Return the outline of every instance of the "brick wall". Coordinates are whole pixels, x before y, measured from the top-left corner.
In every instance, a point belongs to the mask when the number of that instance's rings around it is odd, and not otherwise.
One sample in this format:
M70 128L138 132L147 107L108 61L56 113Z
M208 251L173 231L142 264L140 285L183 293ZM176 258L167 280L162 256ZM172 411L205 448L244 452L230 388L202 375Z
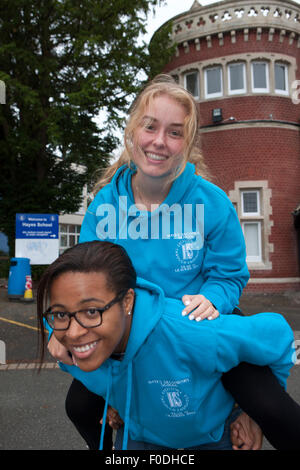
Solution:
M269 254L272 265L272 270L256 271L251 272L252 277L268 278L299 277L299 270L297 254L296 232L293 225L293 218L292 213L300 199L300 186L299 182L300 168L300 131L294 130L266 127L252 127L238 128L232 125L230 129L213 132L202 132L202 150L206 160L214 176L214 182L228 194L230 190L234 190L234 181L268 180L268 186L272 191L271 205L273 213L270 218L274 222L268 242L274 244L274 253Z

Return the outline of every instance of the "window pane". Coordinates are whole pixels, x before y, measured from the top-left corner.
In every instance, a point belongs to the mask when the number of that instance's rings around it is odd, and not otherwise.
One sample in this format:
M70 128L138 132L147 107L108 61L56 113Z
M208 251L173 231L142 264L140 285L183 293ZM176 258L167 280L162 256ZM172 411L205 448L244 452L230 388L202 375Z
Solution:
M261 256L260 251L260 239L259 224L257 223L244 223L244 234L246 245L246 247L247 257L251 258L260 259Z
M286 66L278 64L275 64L275 89L280 90L287 90L286 77Z
M75 245L76 243L76 239L74 235L70 235L69 238L69 246L71 247Z
M81 226L76 224L60 224L60 254L68 248L74 245L79 243L79 239Z
M76 226L72 224L69 224L68 227L68 232L74 234L75 232L75 228Z
M235 64L230 66L229 71L230 69L230 89L231 91L244 89L245 88L244 83L244 64Z
M258 193L256 192L243 192L243 212L246 213L258 213Z
M61 247L66 247L68 246L67 241L67 235L61 235L60 239L60 243Z
M267 87L266 67L266 63L254 63L253 66L253 84L254 88L266 89Z
M221 69L222 68L218 67L217 68L213 68L209 69L206 70L207 88L207 94L210 94L221 93L222 89L221 84Z
M199 93L198 88L198 74L196 71L195 73L191 73L186 75L186 88L194 97L198 97Z

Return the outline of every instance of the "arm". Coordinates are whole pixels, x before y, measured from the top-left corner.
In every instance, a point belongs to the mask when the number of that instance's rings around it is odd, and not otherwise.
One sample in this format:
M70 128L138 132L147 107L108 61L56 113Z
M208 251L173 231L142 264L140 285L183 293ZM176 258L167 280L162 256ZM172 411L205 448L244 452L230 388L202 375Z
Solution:
M79 243L96 240L98 239L96 232L97 223L97 219L95 213L93 201L88 208L86 213L81 227L80 234Z
M216 222L206 235L205 242L205 256L203 264L203 276L205 280L201 288L200 293L209 300L221 314L226 314L231 313L238 304L243 290L249 279L249 273L246 262L246 252L244 239L240 224L235 209L230 205L216 220Z
M217 367L219 371L225 372L242 362L246 362L262 366L269 365L275 375L282 386L286 387L286 380L293 365L293 355L294 351L293 346L294 338L293 333L288 324L280 314L264 313L260 314L246 317L228 315L220 317L219 325L217 327Z
M236 212L232 205L226 199L226 204L223 211L219 211L219 219L216 215L217 223L211 224L207 223L208 227L205 237L205 244L204 248L205 252L201 275L205 280L200 290L200 294L192 295L187 294L182 297L182 301L186 307L181 314L188 315L190 319L214 319L218 317L219 313L226 314L231 313L238 304L241 293L249 278L249 274L246 262L246 254L244 238ZM206 219L213 217L208 206Z

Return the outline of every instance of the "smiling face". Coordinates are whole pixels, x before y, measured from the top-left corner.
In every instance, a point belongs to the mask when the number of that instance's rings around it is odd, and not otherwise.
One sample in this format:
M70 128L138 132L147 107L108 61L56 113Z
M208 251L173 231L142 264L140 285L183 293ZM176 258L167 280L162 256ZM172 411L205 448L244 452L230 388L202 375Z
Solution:
M115 304L102 314L102 323L99 327L91 328L84 328L73 317L68 329L64 331L54 331L55 337L70 351L78 366L85 371L91 371L97 369L114 352L124 352L130 332L131 318L128 313L133 307L134 292L131 288L122 301ZM102 308L116 297L117 293L108 288L106 276L103 272L97 273L66 272L62 274L53 281L50 290L50 303L52 311L67 312L73 312L88 308Z
M153 99L146 108L142 117L142 120L134 136L133 159L137 167L137 171L144 176L158 178L164 178L174 174L177 167L182 163L184 144L184 123L186 116L186 112L183 106L173 99L166 95L160 95Z

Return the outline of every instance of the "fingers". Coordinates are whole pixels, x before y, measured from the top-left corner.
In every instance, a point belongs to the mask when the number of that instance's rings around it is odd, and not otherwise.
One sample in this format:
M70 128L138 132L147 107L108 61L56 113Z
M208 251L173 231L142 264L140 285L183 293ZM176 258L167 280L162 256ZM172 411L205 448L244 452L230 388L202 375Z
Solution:
M112 428L113 429L117 430L118 429L123 425L123 422L118 413L118 411L113 408L109 406L108 405L106 421ZM103 417L100 421L100 424L103 424Z
M188 319L193 320L200 321L204 319L213 320L219 316L219 312L215 308L211 302L202 295L185 295L181 298L185 306L184 310L182 311L182 315L185 316L189 315Z
M231 439L233 446L231 447L235 450L260 450L262 444L263 436L262 432L260 428L246 413L242 412L236 420L232 423L230 427L231 431Z
M72 356L70 355L68 350L56 339L55 335L52 335L47 346L47 348L52 357L56 359L56 360L68 365L73 365L73 363Z

